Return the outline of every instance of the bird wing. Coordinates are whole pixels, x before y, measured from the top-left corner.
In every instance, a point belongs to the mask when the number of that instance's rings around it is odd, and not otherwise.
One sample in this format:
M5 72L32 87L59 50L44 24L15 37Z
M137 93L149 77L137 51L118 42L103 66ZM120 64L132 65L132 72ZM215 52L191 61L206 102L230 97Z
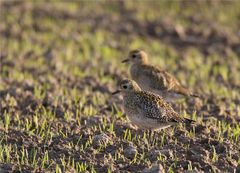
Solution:
M149 118L156 119L160 122L183 122L183 118L179 116L179 114L175 112L171 106L167 103L159 96L153 93L145 91L142 91L138 93L138 102L137 104L136 102L138 109L138 111L143 114Z
M147 75L145 76L147 77L154 78L152 79L150 84L152 88L159 90L165 91L172 92L180 94L189 96L193 94L187 89L188 88L183 87L175 77L169 73L156 67L149 65L142 65L145 67L142 67L143 71L143 74Z
M180 116L177 112L174 111L172 107L168 104L169 108L168 107L166 113L168 116L168 120L166 121L175 122L185 122L184 118Z
M175 86L180 85L180 84L176 78L174 76L167 72L159 69L159 68L149 65L143 65L143 67L141 69L143 70L143 74L144 74L148 77L153 78L152 82L151 83L151 87L155 88L156 89L167 90L169 91L175 87Z

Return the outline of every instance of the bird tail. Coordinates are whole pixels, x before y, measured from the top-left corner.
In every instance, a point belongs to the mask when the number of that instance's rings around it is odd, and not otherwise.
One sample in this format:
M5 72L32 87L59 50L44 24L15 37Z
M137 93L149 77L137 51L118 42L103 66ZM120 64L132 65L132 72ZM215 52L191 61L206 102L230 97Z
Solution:
M192 120L193 119L184 118L184 123L188 125L194 124L196 121Z
M188 96L200 98L202 98L199 94L193 93L188 89L184 87L180 86L179 86L175 88L176 92L183 95Z
M174 90L179 94L187 96L190 94L188 89L185 88L181 86L175 86Z
M195 93L191 93L190 96L200 98L202 97L200 95Z

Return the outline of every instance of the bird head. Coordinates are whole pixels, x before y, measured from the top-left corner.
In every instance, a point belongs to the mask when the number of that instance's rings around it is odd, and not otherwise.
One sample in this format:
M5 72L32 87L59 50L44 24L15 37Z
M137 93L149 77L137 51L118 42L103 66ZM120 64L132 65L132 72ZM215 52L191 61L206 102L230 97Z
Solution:
M126 63L129 62L135 64L144 64L148 62L148 57L147 53L141 50L133 50L129 52L128 57L128 58L122 61L122 63Z
M116 91L112 93L114 95L121 92L121 93L126 94L124 93L129 93L141 90L137 83L135 81L128 79L124 79L122 80L118 83L119 89Z

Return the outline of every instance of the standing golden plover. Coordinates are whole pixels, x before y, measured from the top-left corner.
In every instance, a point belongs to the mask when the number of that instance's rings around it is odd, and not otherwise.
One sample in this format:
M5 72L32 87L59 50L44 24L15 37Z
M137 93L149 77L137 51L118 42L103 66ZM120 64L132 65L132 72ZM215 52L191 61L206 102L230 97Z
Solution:
M124 63L128 62L132 63L130 70L130 72L132 79L136 81L143 90L151 91L158 94L163 97L166 101L171 101L175 99L182 98L180 97L185 96L190 97L188 96L198 97L198 96L194 94L189 90L181 85L179 81L173 76L167 72L149 64L148 63L148 56L145 51L139 50L132 50L134 51L130 51L128 59L123 60L122 62Z
M187 119L179 116L179 114L173 110L173 108L158 95L151 92L141 90L141 89L135 81L127 79L123 79L125 80L120 81L119 86L120 89L111 94L116 94L121 92L123 96L124 108L125 111L132 123L143 129L157 130L162 129L169 127L178 123L190 123L194 120Z

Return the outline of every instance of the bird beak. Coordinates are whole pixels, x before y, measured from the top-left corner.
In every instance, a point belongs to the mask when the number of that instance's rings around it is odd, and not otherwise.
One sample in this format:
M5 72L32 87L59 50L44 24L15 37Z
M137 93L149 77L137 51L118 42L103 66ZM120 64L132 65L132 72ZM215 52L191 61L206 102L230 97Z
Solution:
M120 90L116 90L116 91L111 94L114 95L120 93Z
M129 62L129 59L126 59L122 61L122 63L126 63Z

